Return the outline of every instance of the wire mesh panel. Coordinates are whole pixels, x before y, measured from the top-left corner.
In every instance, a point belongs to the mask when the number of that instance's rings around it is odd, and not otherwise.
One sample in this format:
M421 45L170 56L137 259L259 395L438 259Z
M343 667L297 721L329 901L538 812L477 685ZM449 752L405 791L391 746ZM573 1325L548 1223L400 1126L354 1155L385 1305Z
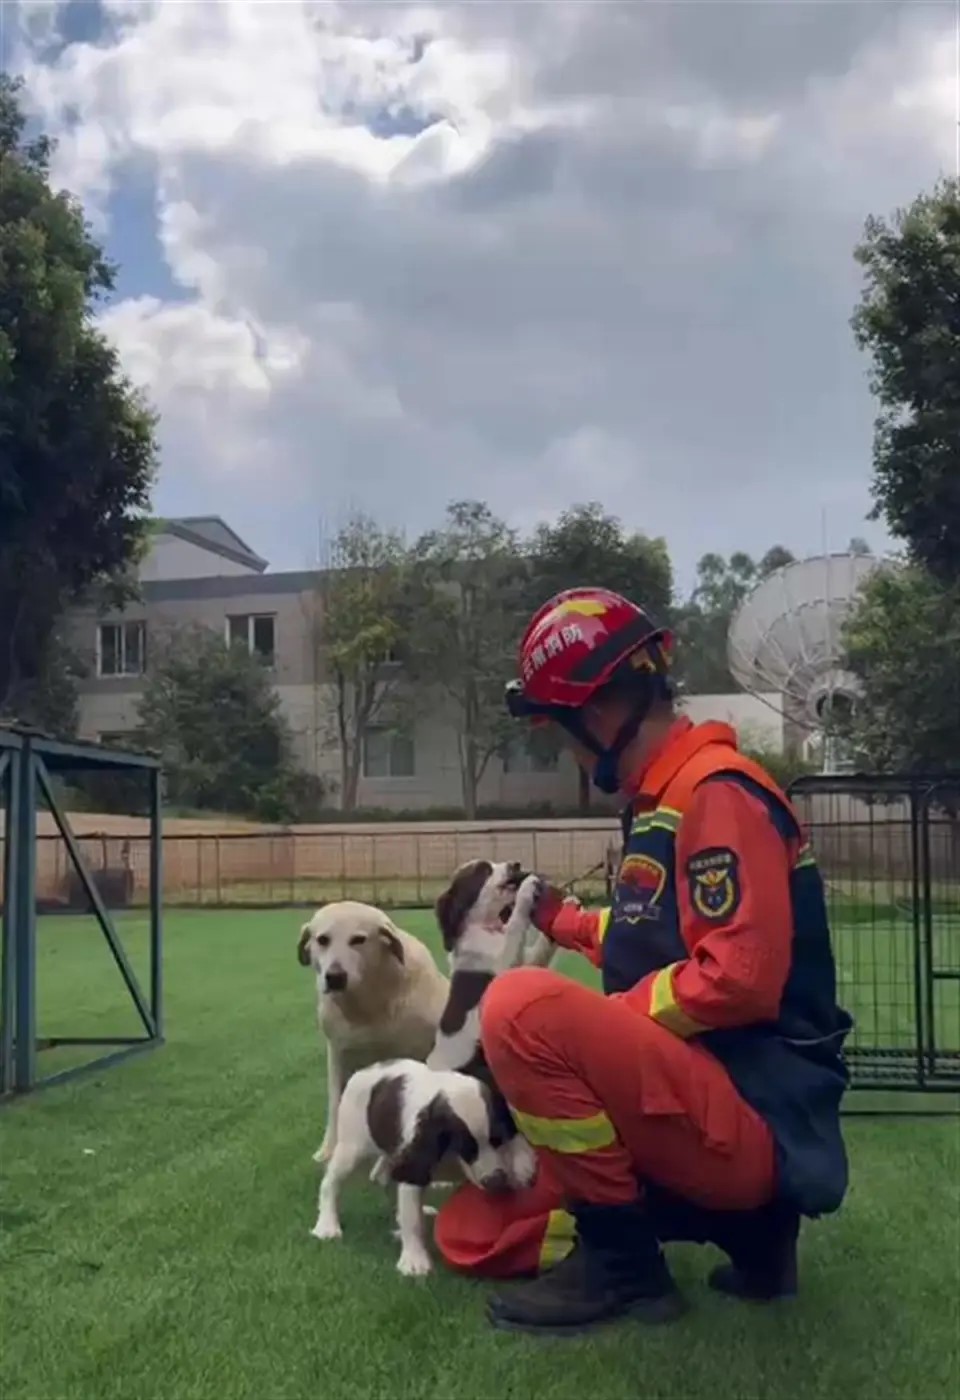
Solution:
M842 775L800 778L790 792L798 813L806 827L826 885L837 968L839 999L856 1021L846 1049L855 1088L902 1089L960 1089L960 779L939 777Z
M514 860L572 888L585 900L602 899L607 892L605 865L609 848L619 849L619 829L611 821L536 826L508 822L458 829L453 823L442 827L413 823L349 828L290 828L248 832L167 832L163 838L163 898L167 907L309 907L334 900L355 899L388 908L428 907L434 902L459 864L474 857ZM147 833L120 826L113 832L88 831L77 838L87 864L99 882L109 881L123 892L123 905L144 907L149 897L150 841ZM58 909L72 900L69 866L54 836L40 836L37 843L38 895L47 907Z

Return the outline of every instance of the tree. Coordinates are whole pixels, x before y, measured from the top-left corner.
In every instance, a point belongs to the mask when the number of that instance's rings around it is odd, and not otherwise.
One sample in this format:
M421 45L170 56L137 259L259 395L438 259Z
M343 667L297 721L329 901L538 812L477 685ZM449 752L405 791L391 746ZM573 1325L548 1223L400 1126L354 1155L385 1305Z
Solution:
M870 218L855 255L865 272L865 287L852 321L857 344L872 356L871 386L880 406L873 449L875 516L883 516L893 536L905 541L912 556L945 584L960 579L960 181L946 180L889 219Z
M504 685L514 672L516 644L523 621L525 572L515 533L480 501L460 501L449 505L443 528L424 535L413 548L418 588L417 627L410 646L409 669L418 691L439 690L456 713L458 752L464 807L468 820L476 816L479 786L492 756L503 748L511 731L504 705Z
M853 712L851 738L862 763L877 771L956 769L960 758L960 583L945 587L921 565L881 566L865 581L860 604L848 621L845 632L848 666L862 681L863 691Z
M868 578L845 630L848 663L864 688L850 720L851 737L864 763L879 770L956 768L960 751L960 211L960 183L946 180L888 221L871 217L855 256L867 273L864 290L853 320L855 339L872 358L871 386L880 404L874 439L873 511L906 546L906 562L879 568Z
M651 539L639 533L627 534L619 518L604 512L599 503L577 504L562 512L554 524L540 524L529 543L527 550L529 568L528 585L532 607L536 607L554 593L570 587L589 585L612 589L647 607L655 618L666 619L672 596L672 573L666 541L659 537Z
M655 619L668 623L672 598L672 572L666 540L626 533L620 519L606 513L597 502L571 506L552 524L543 524L536 530L526 550L528 564L527 607L529 614L556 592L575 586L589 585L610 588L645 606ZM589 811L591 789L588 775L580 773L579 810ZM532 731L531 742L543 743L540 731Z
M380 529L373 520L361 513L349 520L335 539L330 568L322 577L319 593L318 642L335 690L335 724L341 771L340 792L343 811L355 810L364 744L371 729L385 720L398 720L405 664L408 660L412 593L412 572L405 544L397 533Z
M168 800L176 805L255 815L270 821L296 820L305 801L320 805L317 785L298 772L293 757L292 735L280 709L280 702L262 662L242 646L228 647L220 634L203 627L176 630L154 648L139 714L142 742L160 753L165 767Z
M731 620L737 608L753 587L776 570L794 561L794 555L779 543L770 548L758 563L746 552L735 552L727 559L715 552L704 555L697 566L697 582L689 600L677 612L675 623L678 640L677 674L687 692L696 694L727 693L738 689L727 664L727 637Z
M27 141L19 83L0 73L0 617L4 622L0 650L0 710L43 721L44 677L56 668L56 624L65 606L101 581L122 579L141 546L155 464L154 420L119 369L117 354L93 324L93 308L114 286L114 272L86 227L80 207L67 195L52 193L48 176L52 144L44 137Z

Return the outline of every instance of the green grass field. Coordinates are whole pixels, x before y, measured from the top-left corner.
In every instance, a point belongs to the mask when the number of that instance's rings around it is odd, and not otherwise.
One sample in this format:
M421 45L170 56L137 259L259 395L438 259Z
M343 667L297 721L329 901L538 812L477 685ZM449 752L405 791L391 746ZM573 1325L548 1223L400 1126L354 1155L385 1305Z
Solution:
M957 1119L856 1118L848 1123L853 1185L843 1211L806 1229L802 1250L802 1297L792 1305L759 1310L713 1296L702 1283L713 1253L689 1247L671 1249L671 1259L694 1307L686 1320L659 1333L625 1322L592 1339L540 1342L490 1332L482 1317L485 1286L438 1272L425 1282L400 1279L386 1200L360 1176L344 1197L345 1240L323 1246L310 1238L318 1174L310 1159L322 1131L323 1078L314 1021L312 980L293 955L301 914L273 912L173 912L166 918L168 1043L162 1050L0 1109L0 1395L5 1400L346 1400L383 1396L460 1400L596 1396L606 1400L852 1400L929 1400L956 1395L960 1363L956 1307L960 1282L960 1134ZM119 1034L136 1029L118 976L91 920L42 920L38 976L42 1035ZM121 925L135 965L145 965L144 920L134 916ZM427 935L431 919L421 912L404 920L412 931ZM60 1067L68 1051L44 1053L44 1069Z

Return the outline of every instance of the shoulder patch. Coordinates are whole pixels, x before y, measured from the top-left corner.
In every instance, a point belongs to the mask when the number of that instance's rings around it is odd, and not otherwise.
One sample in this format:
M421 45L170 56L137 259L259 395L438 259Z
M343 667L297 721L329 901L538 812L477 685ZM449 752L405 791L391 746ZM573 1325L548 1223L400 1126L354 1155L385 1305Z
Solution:
M645 854L627 854L618 871L615 916L618 920L634 923L640 920L655 920L660 918L661 910L660 902L667 884L667 870L662 863Z
M686 861L686 873L690 898L694 909L703 919L713 922L722 922L732 917L740 906L742 893L739 872L739 857L730 847L708 847L697 852Z

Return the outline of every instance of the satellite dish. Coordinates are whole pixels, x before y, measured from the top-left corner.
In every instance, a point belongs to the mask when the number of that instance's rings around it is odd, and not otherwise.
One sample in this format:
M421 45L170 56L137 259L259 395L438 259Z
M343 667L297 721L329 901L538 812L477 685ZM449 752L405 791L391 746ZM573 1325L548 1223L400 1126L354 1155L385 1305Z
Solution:
M860 682L843 667L842 629L863 584L879 563L873 556L838 554L815 557L779 568L757 585L739 606L730 623L727 646L729 669L741 688L753 694L775 691L784 696L785 716L811 733L823 735L824 771L835 771L843 765L833 733L837 724L856 704Z

